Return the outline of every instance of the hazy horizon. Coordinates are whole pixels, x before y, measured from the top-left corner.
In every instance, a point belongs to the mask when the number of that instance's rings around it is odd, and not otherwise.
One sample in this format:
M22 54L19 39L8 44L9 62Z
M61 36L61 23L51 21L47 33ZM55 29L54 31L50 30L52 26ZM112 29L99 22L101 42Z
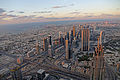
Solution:
M0 0L0 24L19 24L24 23L41 22L45 22L58 21L75 20L81 20L104 19L113 19L115 20L120 19L120 7L119 5L120 1L118 0L73 0L57 0L53 1L45 0L18 0Z

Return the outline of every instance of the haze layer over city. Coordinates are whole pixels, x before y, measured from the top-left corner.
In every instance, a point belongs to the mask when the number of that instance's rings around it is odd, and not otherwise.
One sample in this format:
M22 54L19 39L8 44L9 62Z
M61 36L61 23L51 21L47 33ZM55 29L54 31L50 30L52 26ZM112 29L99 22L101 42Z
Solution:
M0 80L120 80L120 0L0 0Z

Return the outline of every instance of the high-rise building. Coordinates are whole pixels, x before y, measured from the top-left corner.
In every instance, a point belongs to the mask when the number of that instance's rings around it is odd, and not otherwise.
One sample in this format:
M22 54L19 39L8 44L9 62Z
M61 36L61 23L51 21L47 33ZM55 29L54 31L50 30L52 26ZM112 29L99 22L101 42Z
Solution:
M50 35L48 37L49 44L48 47L48 53L51 58L52 56L53 51L52 44L52 39Z
M79 25L79 37L81 40L82 34L83 25Z
M65 41L66 53L66 58L67 60L70 59L70 52L68 40L67 38Z
M81 44L81 51L89 51L89 44L90 32L88 28L84 28L83 30L82 28L82 33L81 37L82 35Z
M75 38L75 26L73 26L73 35Z
M73 34L73 30L70 30L69 33L69 41L72 45L73 38L74 40Z
M44 38L43 41L43 47L44 51L47 51L48 49L48 45L47 38Z
M48 48L48 53L51 58L53 56L53 52L52 45L49 45Z
M100 34L100 45L102 45L102 38L103 40L102 33L104 31L101 31Z
M48 38L49 45L52 45L51 35L49 35Z
M77 43L76 38L75 36L72 44L72 47L75 48L77 47Z

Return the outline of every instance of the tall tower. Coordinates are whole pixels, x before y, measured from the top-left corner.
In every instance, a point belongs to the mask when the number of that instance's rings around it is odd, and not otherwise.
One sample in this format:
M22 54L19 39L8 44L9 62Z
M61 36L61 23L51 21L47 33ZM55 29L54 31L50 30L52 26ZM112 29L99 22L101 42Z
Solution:
M67 60L70 59L70 53L68 40L67 38L65 41L66 53L66 58Z
M44 51L47 51L48 49L48 45L47 38L44 38L43 41L43 47Z
M82 35L81 45L82 43L81 47L81 51L89 51L89 44L90 32L88 28L82 30L82 34L81 37Z
M102 43L102 30L100 33L100 46Z
M48 47L48 53L51 58L52 56L53 51L52 46L52 39L50 35L48 37L49 44Z
M73 35L75 38L75 26L73 26Z
M49 45L52 45L51 35L48 36Z

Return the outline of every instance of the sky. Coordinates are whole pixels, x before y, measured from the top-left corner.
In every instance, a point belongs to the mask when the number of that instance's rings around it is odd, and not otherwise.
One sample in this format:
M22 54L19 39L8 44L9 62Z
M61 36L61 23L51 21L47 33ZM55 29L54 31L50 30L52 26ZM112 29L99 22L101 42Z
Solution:
M16 24L23 23L40 22L56 21L73 20L81 20L98 19L120 19L120 0L0 0L0 24Z

